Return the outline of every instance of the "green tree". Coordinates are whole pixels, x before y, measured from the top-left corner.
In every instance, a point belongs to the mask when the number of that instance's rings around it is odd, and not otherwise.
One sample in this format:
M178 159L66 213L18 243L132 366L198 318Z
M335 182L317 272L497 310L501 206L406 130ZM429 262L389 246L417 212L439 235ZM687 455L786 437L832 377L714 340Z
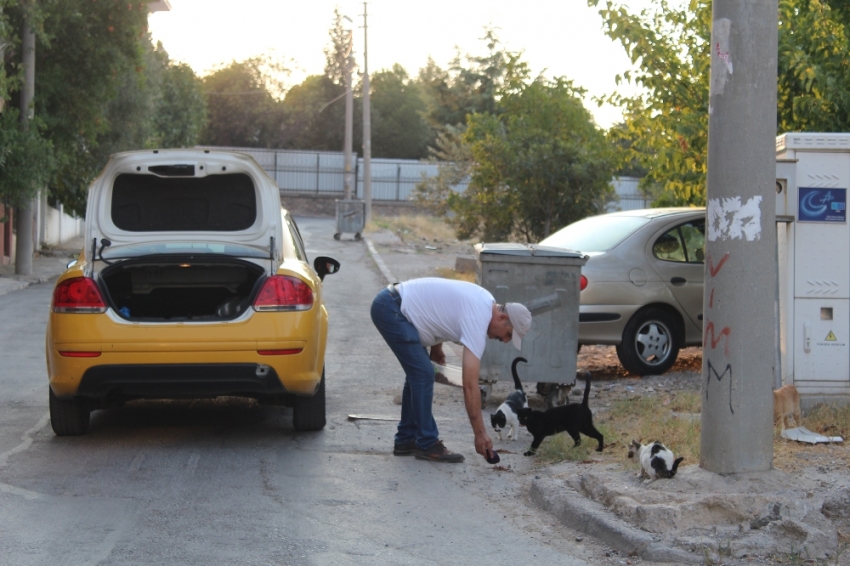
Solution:
M370 84L372 90L370 97L372 108L372 152L375 157L415 159L425 158L428 153L427 148L432 139L432 131L424 117L426 109L418 84L410 79L403 67L396 63L391 70L379 71L372 76Z
M503 241L514 237L534 242L549 235L552 230L603 210L614 196L610 182L612 169L605 136L595 125L591 115L581 104L582 90L574 87L570 81L560 78L550 82L539 79L529 83L512 79L499 101L497 114L472 114L462 140L469 146L472 163L469 187L464 194L450 193L447 206L457 214L453 220L461 239L477 235L488 241Z
M704 204L707 161L707 141L710 62L711 0L691 0L687 6L674 7L666 0L661 0L653 9L634 14L622 5L609 0L600 11L607 34L621 43L637 69L617 77L617 81L628 81L641 88L641 93L634 96L612 95L604 99L624 108L624 124L609 131L613 143L623 148L620 166L647 170L641 187L657 197L656 204ZM850 39L847 24L850 20L850 6L839 0L779 0L779 32L777 133L796 131L849 131L850 123ZM590 6L600 5L599 0L587 0Z
M160 85L160 93L155 106L153 118L153 126L155 139L152 145L165 148L190 147L195 145L206 122L206 103L203 92L203 83L188 65L181 63L167 63L162 71L162 79Z
M285 115L280 147L291 149L335 151L342 151L344 142L344 87L337 84L325 75L315 75L306 78L302 83L291 88L287 93L283 103Z
M279 142L284 121L284 107L274 96L281 91L281 84L269 73L270 69L279 75L287 73L286 69L265 57L253 57L241 62L233 62L227 66L219 69L204 78L204 87L208 120L201 136L201 144L221 146L262 147L275 147Z
M343 17L338 7L334 8L334 21L329 33L330 39L330 43L324 50L326 61L324 73L333 83L339 86L345 87L347 68L350 62L352 48L350 31L346 29L343 23Z
M510 74L517 75L521 78L527 78L528 72L527 66L520 62L520 53L512 52L503 49L494 30L485 27L485 35L482 39L486 45L486 53L477 55L469 54L463 57L458 53L451 62L448 69L442 69L430 58L424 68L420 70L418 79L427 107L427 118L432 127L440 129L447 125L462 126L466 124L466 119L469 114L480 113L492 114L498 111L497 97L502 88L511 80Z

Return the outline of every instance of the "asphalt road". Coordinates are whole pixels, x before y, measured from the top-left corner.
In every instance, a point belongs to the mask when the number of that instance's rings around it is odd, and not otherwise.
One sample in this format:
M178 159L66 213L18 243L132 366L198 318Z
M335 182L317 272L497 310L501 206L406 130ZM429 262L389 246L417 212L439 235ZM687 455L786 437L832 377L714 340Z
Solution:
M392 399L401 392L402 370L370 322L369 305L384 283L363 242L333 240L333 219L298 219L310 257L328 255L341 261L341 271L325 279L325 296L330 315L330 333L326 361L329 426L319 433L295 433L289 410L237 399L129 403L125 407L93 413L90 434L77 438L55 438L49 425L44 354L44 333L52 286L40 283L0 297L0 563L13 565L258 564L489 564L554 563L566 565L595 563L590 552L528 503L525 488L508 474L499 474L476 453L459 389L439 387L434 410L446 445L468 457L462 465L437 464L391 455L395 422L380 420L349 421L350 413L396 419L400 409Z

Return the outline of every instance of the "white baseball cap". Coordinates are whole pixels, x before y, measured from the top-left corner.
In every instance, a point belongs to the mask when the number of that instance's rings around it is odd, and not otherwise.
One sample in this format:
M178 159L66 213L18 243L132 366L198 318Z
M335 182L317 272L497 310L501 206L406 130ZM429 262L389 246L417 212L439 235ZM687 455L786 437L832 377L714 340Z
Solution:
M519 303L506 303L505 308L513 328L512 339L512 343L519 351L521 348L522 338L526 335L530 328L532 323L532 316L527 307Z

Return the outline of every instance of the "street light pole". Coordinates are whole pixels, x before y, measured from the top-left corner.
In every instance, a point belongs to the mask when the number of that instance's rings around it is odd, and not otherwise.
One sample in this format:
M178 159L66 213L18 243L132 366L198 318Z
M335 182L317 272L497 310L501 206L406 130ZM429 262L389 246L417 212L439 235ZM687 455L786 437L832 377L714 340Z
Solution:
M371 135L370 112L370 84L368 68L367 31L367 2L364 2L364 63L363 86L363 146L364 164L363 193L365 204L365 223L367 224L371 221L372 203L371 176Z
M349 201L352 197L352 155L353 151L352 147L353 139L353 103L352 80L352 73L354 65L353 53L353 30L349 30L348 50L346 58L345 69L345 82L346 86L345 103L345 123L344 146L344 199ZM348 17L344 18L351 21Z

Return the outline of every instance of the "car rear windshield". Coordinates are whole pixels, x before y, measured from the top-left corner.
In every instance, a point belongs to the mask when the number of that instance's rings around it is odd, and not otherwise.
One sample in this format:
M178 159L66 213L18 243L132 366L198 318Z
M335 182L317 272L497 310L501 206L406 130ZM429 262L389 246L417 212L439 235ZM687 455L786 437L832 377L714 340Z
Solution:
M581 220L565 227L541 241L539 245L565 248L583 253L606 252L613 248L641 227L649 222L648 218L629 216L614 216L602 215Z
M211 231L230 232L243 230L252 226L256 220L257 210L256 197L253 181L246 173L212 175L199 178L160 177L147 174L121 174L115 180L112 193L111 213L113 223L120 229L132 232L189 231Z

